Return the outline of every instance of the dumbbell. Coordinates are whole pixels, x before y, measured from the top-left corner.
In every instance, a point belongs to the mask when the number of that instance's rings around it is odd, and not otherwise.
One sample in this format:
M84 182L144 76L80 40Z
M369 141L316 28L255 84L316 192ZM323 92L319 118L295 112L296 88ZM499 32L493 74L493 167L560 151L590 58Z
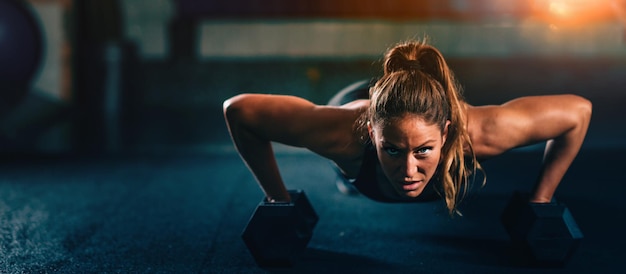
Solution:
M558 202L554 199L549 203L529 203L529 193L514 192L501 216L501 221L511 240L512 247L518 250L534 264L541 266L563 266L575 252L583 238L583 234L576 223L570 211L565 204Z
M254 258L257 264L262 267L288 267L293 266L307 246L312 236L314 228L318 221L318 217L303 190L290 190L291 202L287 203L272 203L264 199L260 202L250 219L242 234L242 238L249 251Z

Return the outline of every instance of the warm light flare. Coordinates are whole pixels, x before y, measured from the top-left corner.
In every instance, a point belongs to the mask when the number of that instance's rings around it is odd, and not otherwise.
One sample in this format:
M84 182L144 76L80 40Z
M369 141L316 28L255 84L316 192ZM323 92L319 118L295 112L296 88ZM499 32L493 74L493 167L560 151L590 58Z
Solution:
M549 11L556 15L561 16L566 16L570 15L572 11L570 6L562 1L550 1L549 6Z
M534 0L534 4L533 9L536 16L544 19L552 24L557 24L561 25L568 24L570 25L583 24L600 21L616 20L615 5L614 1L621 1L619 0Z
M626 24L626 0L612 0L611 3L611 7L614 12L616 17L622 24Z

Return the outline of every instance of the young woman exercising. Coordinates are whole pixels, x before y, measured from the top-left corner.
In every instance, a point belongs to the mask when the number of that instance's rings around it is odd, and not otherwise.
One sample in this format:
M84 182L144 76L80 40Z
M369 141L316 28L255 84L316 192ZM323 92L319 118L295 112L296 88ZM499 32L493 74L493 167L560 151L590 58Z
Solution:
M530 197L530 202L545 203L550 201L562 178L579 151L590 122L592 106L588 100L575 95L558 95L521 97L500 105L472 106L462 99L459 87L442 54L432 46L420 41L412 41L399 44L388 51L384 59L384 74L369 90L369 99L360 99L337 106L314 104L304 99L291 96L252 94L238 95L224 102L224 113L231 136L240 155L259 183L269 201L284 202L290 198L279 172L270 142L306 148L334 162L340 172L362 193L373 200L389 202L415 202L443 198L450 213L457 212L457 206L470 181L470 176L480 168L479 160L499 155L513 148L547 141L543 164Z

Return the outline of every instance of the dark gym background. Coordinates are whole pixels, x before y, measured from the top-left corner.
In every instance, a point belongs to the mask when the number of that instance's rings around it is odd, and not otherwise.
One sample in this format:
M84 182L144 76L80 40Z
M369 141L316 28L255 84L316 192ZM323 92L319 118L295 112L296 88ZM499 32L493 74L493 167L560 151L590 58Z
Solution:
M218 1L182 0L0 0L0 273L72 273L76 272L175 273L355 272L364 273L499 273L508 272L617 273L625 266L622 233L626 228L622 163L626 134L623 123L626 77L626 2L621 0L460 0L382 1L368 0L266 1L244 0ZM444 53L464 88L466 99L473 104L498 104L519 96L564 93L580 94L594 102L594 114L585 144L557 192L557 197L568 204L585 235L581 248L564 268L535 269L509 256L506 235L497 218L512 190L530 188L541 160L541 146L522 148L485 163L488 179L486 187L475 191L464 203L464 217L449 218L441 204L391 205L338 194L333 183L333 173L326 161L306 151L277 145L276 152L287 187L304 189L321 219L302 262L293 269L263 269L256 267L239 236L262 194L231 145L220 108L225 99L243 92L293 94L321 104L351 82L379 76L381 53L398 41L426 36Z

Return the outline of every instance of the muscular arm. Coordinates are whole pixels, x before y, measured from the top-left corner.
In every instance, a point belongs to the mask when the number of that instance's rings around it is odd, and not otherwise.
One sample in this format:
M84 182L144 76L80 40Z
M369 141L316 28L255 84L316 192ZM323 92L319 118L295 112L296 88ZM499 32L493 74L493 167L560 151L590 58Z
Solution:
M543 141L547 141L544 157L544 161L531 196L531 202L549 202L564 175L579 151L587 131L591 116L591 103L586 99L573 95L556 95L554 96L546 96L524 97L514 100L500 106L476 108L475 117L481 117L475 125L480 125L479 129L469 129L475 132L476 139L477 156L491 156L496 155L512 148L528 145Z
M349 146L354 138L352 126L359 114L359 109L319 106L300 98L288 96L251 94L242 94L234 97L224 102L224 113L229 131L233 141L240 155L261 186L268 200L281 201L291 201L279 172L272 148L271 142L279 142L287 145L307 148L312 151L328 158L339 158L350 151L341 149Z

